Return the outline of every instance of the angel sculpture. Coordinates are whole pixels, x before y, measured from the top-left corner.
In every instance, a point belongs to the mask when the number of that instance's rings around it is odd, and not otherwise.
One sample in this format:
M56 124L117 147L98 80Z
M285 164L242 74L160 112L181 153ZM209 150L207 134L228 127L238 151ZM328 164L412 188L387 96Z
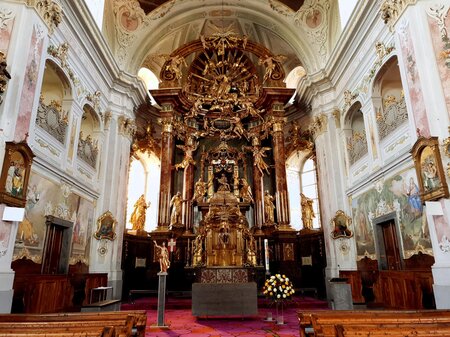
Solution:
M193 158L193 152L198 148L199 142L195 142L189 141L188 144L184 145L176 145L176 146L184 151L184 157L181 163L175 165L175 169L177 170L181 168L184 169L188 167L190 164L195 165L195 162Z
M182 76L181 68L183 65L187 68L187 64L185 60L182 56L178 55L173 56L167 55L158 55L161 57L165 59L166 61L165 71L167 71L173 74L175 74L174 75L176 79L180 79Z
M239 195L242 199L242 201L247 202L252 202L253 204L253 198L252 191L250 186L245 178L240 178L241 188L239 192Z
M265 55L264 57L260 58L259 63L259 65L264 65L266 69L265 68L265 73L263 79L263 83L267 81L266 80L270 79L277 65L281 68L281 62L283 62L286 58L287 57L283 55L279 55L273 56Z
M254 163L253 165L257 167L261 174L263 175L265 170L268 174L270 174L269 169L269 165L265 162L263 158L266 157L265 152L271 149L268 147L261 147L253 146L252 151L254 159Z

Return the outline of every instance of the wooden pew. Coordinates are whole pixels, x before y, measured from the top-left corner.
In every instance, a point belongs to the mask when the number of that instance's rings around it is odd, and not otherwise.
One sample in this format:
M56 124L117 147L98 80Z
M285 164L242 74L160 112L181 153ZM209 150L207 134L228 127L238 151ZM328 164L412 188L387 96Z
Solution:
M147 317L145 310L139 310L135 311L104 312L86 313L73 313L51 314L38 315L32 314L12 314L0 315L0 337L7 336L18 336L35 337L42 336L67 337L71 336L102 337L119 337L133 336L144 337Z
M300 327L300 336L305 337L309 336L322 337L357 337L368 336L372 337L387 336L395 337L406 336L450 336L450 311L446 310L397 311L327 311L299 312L298 315Z

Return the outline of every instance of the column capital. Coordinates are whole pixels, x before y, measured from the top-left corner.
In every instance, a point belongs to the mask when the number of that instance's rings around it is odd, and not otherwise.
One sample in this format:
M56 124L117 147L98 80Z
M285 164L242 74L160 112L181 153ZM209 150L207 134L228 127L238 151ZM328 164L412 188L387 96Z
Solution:
M118 133L130 139L130 141L131 141L133 137L136 130L136 126L134 120L124 115L122 115L118 117Z
M388 25L391 30L403 13L408 6L415 4L418 0L383 0L380 7L380 15L384 22L384 23Z
M172 133L173 131L174 121L173 117L164 117L159 120L159 122L162 127L162 133Z
M326 132L328 124L328 117L326 114L322 113L314 117L309 129L315 140L318 136L319 136L325 132Z
M62 17L63 13L62 7L57 1L53 0L27 0L26 2L28 6L35 7L38 13L41 17L47 26L50 34L52 34L54 31L62 21Z

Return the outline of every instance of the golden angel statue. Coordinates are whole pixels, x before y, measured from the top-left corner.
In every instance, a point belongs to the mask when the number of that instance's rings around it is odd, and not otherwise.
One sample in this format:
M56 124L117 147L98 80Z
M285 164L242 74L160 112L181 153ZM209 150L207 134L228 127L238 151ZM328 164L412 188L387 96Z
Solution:
M260 147L254 146L252 149L254 159L254 163L253 165L257 167L263 176L265 171L269 174L270 174L269 169L268 171L269 166L264 160L263 158L266 157L265 152L271 149L268 147Z
M158 245L156 241L154 239L153 243L154 242L155 247L158 251L157 253L159 258L160 268L160 272L163 273L167 273L167 271L170 266L169 253L167 248L165 242L162 243L162 246Z
M198 148L199 142L193 142L191 138L186 145L176 145L176 146L184 151L184 157L181 163L175 165L175 169L177 170L180 168L184 169L188 167L190 165L195 165L195 162L193 158L193 152Z
M301 205L302 217L303 225L305 229L312 229L313 227L313 219L315 216L313 209L313 200L307 197L302 193L301 194Z
M184 65L186 68L187 66L185 59L182 56L178 55L173 56L167 55L158 55L166 60L166 63L165 70L170 72L173 73L176 79L180 79L182 76L181 67Z
M134 209L131 215L130 219L130 223L132 223L132 230L139 230L137 231L144 230L144 229L146 217L146 211L149 206L150 208L150 203L146 203L144 194L142 194L139 198L134 205Z
M265 67L265 73L263 78L263 82L265 82L269 79L270 79L277 65L281 68L281 62L283 62L286 58L286 56L282 55L271 56L269 55L264 55L266 56L260 58L259 63L259 65L264 65Z

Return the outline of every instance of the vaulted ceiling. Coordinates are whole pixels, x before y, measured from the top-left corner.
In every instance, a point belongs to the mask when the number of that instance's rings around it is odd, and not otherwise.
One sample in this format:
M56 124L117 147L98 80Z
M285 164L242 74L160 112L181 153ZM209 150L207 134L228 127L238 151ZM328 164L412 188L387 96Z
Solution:
M210 35L219 31L230 30L239 35L247 35L248 39L269 49L275 55L281 54L287 56L283 65L286 73L299 65L304 66L308 73L314 73L324 67L340 33L338 6L338 0L168 0L113 0L107 2L105 13L106 17L104 31L119 64L123 69L134 74L144 65L158 76L165 59L160 56L170 54L176 49L194 40L199 39L201 35Z

